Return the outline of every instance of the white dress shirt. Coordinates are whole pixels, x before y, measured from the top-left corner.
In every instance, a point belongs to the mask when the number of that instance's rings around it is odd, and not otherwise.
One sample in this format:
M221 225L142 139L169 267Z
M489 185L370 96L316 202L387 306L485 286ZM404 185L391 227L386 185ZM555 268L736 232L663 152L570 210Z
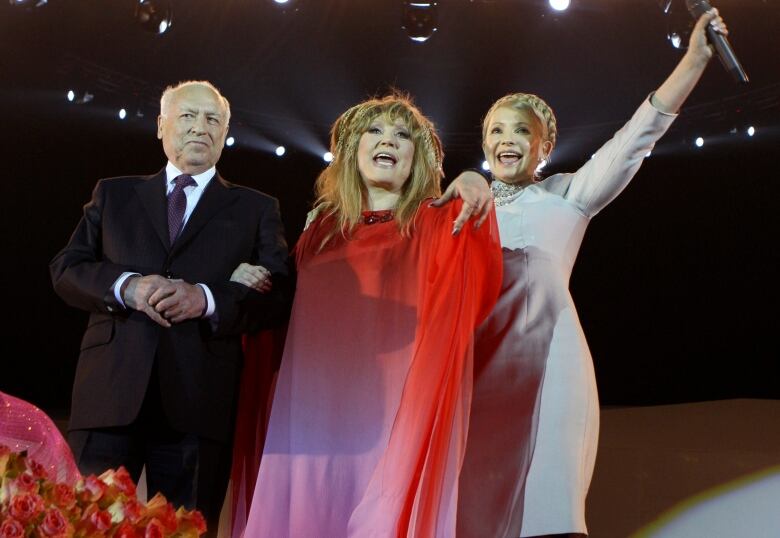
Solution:
M182 232L186 225L205 189L216 174L215 166L200 174L191 176L196 183L196 186L189 186L184 188L184 193L186 197L186 208L183 220ZM175 185L174 181L176 177L184 173L169 161L166 166L166 196L170 194ZM213 295L208 286L202 283L197 283L202 289L206 298L207 307L203 317L211 319L215 312L215 303ZM140 273L130 272L125 272L116 280L113 286L114 295L117 301L124 307L126 306L121 295L121 288L126 279L134 275L140 275Z

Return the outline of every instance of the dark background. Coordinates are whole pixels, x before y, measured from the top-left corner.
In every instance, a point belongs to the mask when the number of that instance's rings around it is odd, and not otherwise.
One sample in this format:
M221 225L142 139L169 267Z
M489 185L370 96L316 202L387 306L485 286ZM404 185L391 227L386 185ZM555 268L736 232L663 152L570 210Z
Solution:
M132 23L133 1L50 0L49 4L33 10L0 2L0 147L2 151L2 287L4 332L0 388L52 410L66 410L86 314L65 306L52 292L46 264L67 241L98 177L158 171L166 163L154 125L161 89L182 79L203 78L213 81L233 103L231 130L238 144L225 150L218 168L227 179L257 188L279 198L290 244L298 237L312 197L312 183L322 167L330 123L349 105L394 86L411 93L441 130L447 151L445 166L448 178L481 162L479 121L492 101L511 90L540 93L557 110L560 142L545 173L577 169L671 70L681 55L665 40L669 22L655 0L573 0L568 11L554 14L544 0L440 1L437 33L426 43L412 43L401 28L400 0L301 0L283 10L268 0L174 0L174 24L165 36L150 35ZM737 87L714 60L674 126L645 163L627 190L594 220L583 245L571 286L594 357L602 403L609 405L653 404L740 397L780 398L777 308L778 210L777 156L780 151L780 4L774 0L721 0L718 4L729 25L732 42L752 79L748 87ZM70 89L95 95L89 104L67 103L65 93ZM288 147L283 159L272 154L277 143ZM701 134L707 142L698 150L691 141ZM126 106L129 118L120 122L115 113ZM749 124L758 130L753 138L743 134Z

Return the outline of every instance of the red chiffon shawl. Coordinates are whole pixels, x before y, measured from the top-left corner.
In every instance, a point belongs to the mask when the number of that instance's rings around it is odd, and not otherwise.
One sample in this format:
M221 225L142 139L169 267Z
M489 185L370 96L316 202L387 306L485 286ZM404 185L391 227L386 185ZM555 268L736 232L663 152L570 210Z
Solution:
M419 209L411 237L402 238L394 221L360 225L348 241L338 234L320 251L320 246L332 223L327 219L315 220L301 237L296 248L298 286L262 459L245 535L252 538L294 536L421 537L454 536L458 475L463 459L472 386L473 332L495 304L502 280L502 258L496 222L493 214L478 231L470 224L456 237L450 231L461 206L460 201L432 209L427 202ZM248 364L267 361L269 344L261 334L247 340ZM262 435L245 435L241 442L251 449ZM240 446L247 474L251 458Z

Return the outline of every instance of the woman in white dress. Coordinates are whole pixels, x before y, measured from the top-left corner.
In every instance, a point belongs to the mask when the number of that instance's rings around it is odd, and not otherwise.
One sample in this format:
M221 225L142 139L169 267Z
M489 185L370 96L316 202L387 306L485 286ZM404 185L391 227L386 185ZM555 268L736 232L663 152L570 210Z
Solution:
M488 112L483 123L483 149L493 177L492 187L504 256L503 292L493 313L480 328L476 337L473 403L466 456L459 481L458 538L487 537L586 536L585 499L593 471L598 437L599 408L592 360L568 288L571 271L588 222L624 189L646 156L673 121L679 109L696 84L713 54L707 43L705 29L708 24L725 35L728 31L715 9L698 19L687 52L667 80L643 102L630 120L578 172L554 175L538 182L535 174L540 161L548 159L557 139L556 120L550 107L541 99L531 94L510 94L498 100ZM465 172L456 181L460 190L465 182L485 181L474 172Z

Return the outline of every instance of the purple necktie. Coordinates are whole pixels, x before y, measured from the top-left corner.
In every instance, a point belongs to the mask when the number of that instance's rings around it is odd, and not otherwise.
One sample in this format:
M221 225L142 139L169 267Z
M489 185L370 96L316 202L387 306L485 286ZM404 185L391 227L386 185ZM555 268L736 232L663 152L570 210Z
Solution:
M198 185L191 176L187 174L182 174L174 179L175 186L168 196L168 221L170 244L172 245L181 231L187 204L187 200L184 191L185 187Z

